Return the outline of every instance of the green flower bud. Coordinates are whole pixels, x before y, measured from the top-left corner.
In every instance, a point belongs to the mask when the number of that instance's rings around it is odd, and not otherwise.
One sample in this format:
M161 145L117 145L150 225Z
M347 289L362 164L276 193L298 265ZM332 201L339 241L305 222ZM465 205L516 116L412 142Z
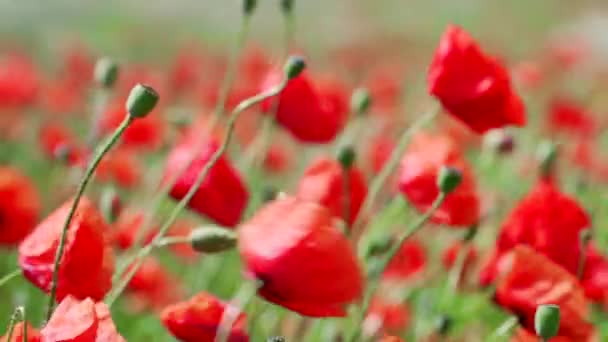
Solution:
M472 241L475 237L478 231L478 225L476 224L474 224L467 230L464 237L463 236L463 241L468 242Z
M437 184L441 193L448 194L455 190L460 184L462 180L462 174L460 170L451 167L443 166L440 170L437 179Z
M257 6L257 0L244 0L243 5L243 10L245 15L250 15L253 13Z
M366 88L358 88L352 93L350 103L351 111L360 115L366 114L369 109L371 105L371 98L369 93Z
M306 68L306 64L304 59L300 56L290 56L284 66L284 73L288 80L290 80L300 75L305 68Z
M295 0L280 0L281 2L281 10L282 10L284 14L291 14L293 10Z
M152 88L148 86L142 84L138 84L134 86L129 95L126 103L126 107L128 114L135 118L140 118L144 117L150 113L154 108L158 102L159 96L157 92Z
M94 72L94 78L96 82L101 86L105 88L111 88L115 83L118 77L119 68L117 64L112 60L106 57L105 57L98 60L95 65Z
M443 314L438 317L435 323L436 328L436 332L441 336L447 336L449 333L453 324L453 320L449 315Z
M265 186L262 190L262 200L264 203L272 201L276 198L279 193L278 189L277 189L273 186L268 185L270 186Z
M209 226L207 227L197 228L191 232L190 237L192 248L198 252L209 253L215 253L225 251L234 248L237 243L237 236L235 232L224 228L213 226Z
M558 150L557 144L551 141L543 141L539 146L537 152L537 158L540 164L541 174L545 176L552 174L554 168L557 160Z
M388 236L384 236L384 237L373 240L370 244L367 249L366 255L369 257L374 256L379 256L384 254L388 252L395 242L393 237Z
M342 147L339 152L337 158L343 168L347 170L351 168L355 161L356 157L356 152L353 146L352 145L349 145Z
M537 335L546 341L556 336L558 332L560 324L560 310L559 306L555 305L545 304L547 305L539 305L536 310L535 317L535 330Z

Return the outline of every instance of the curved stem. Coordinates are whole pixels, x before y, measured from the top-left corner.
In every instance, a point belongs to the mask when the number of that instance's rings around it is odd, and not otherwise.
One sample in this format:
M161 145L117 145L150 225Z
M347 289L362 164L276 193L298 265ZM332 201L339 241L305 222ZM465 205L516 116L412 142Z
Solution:
M141 265L145 257L148 256L164 237L171 226L175 221L180 213L184 210L203 182L212 168L223 155L226 151L232 138L237 119L243 111L261 102L270 97L278 95L284 88L289 80L285 79L280 84L264 92L243 101L234 109L229 119L225 138L220 146L203 167L197 176L195 181L186 194L175 207L161 227L158 233L150 244L140 250L132 260L134 263L129 271L113 291L108 294L106 301L108 306L112 305L124 290Z
M234 297L230 304L226 306L223 312L214 342L227 342L232 328L239 315L244 309L256 293L260 285L256 282L247 281L242 284L237 293Z
M95 153L93 160L89 164L79 185L76 194L65 221L63 225L58 248L56 253L54 262L52 280L47 312L46 319L50 319L54 307L57 287L59 268L59 264L63 255L64 250L67 237L67 233L81 198L89 182L92 178L95 170L104 156L118 140L134 119L131 115L126 115L125 119L115 131L101 146Z
M356 324L357 328L350 341L358 341L361 333L361 326L374 294L379 286L381 277L389 263L400 250L403 244L411 237L423 227L426 222L430 219L432 215L442 204L446 197L446 193L440 193L431 206L421 217L400 236L397 242L391 246L385 257L380 263L374 276L370 281L360 309L359 309Z
M21 269L16 269L10 273L0 278L0 288L11 280L22 274L22 273Z
M25 321L25 310L21 305L14 310L8 325L6 341L12 341L12 337L14 333L14 329L16 324L21 321ZM24 325L24 342L28 342L25 339L27 332L26 333L27 328L25 327L26 323Z
M368 194L361 205L361 209L353 225L351 233L353 237L353 243L356 245L365 226L363 219L369 215L373 208L377 197L386 183L388 179L398 166L400 159L405 151L413 134L430 122L440 111L440 106L434 105L431 109L418 120L403 132L397 145L391 154L390 158L384 165L379 173L371 182Z

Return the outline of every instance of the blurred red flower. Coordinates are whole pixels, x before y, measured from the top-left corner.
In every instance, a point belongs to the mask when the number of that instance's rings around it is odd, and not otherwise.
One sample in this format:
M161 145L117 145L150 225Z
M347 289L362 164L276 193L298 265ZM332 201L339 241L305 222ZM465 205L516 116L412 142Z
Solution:
M201 292L187 301L176 303L165 308L161 313L161 320L163 324L177 340L184 342L212 342L214 341L224 313L229 304L224 303L208 293ZM246 331L246 318L244 314L240 313L230 330L229 342L245 342L249 340Z
M142 227L144 220L144 211L123 210L115 223L114 223L110 232L110 240L114 246L122 250L125 250L132 247L139 234L143 234L141 242L146 245L152 241L158 232L159 227L155 226L151 227ZM139 233L142 228L149 231Z
M437 177L441 167L446 166L458 169L462 174L462 182L454 191L448 194L442 205L434 213L431 218L434 223L455 226L468 227L478 222L480 215L480 206L474 178L470 166L463 156L457 144L446 136L435 136L424 134L418 134L413 140L402 159L399 184L400 191L411 204L421 213L427 212L439 194L439 189L437 183Z
M70 294L79 299L90 297L96 300L101 300L111 287L111 278L114 268L112 251L103 233L108 231L105 223L100 213L87 198L82 198L76 211L68 231L66 243L63 255L59 265L59 273L57 289L57 301L59 301ZM35 285L45 292L50 292L55 255L58 247L62 228L72 203L71 199L53 212L37 226L31 234L25 238L19 247L19 263L25 277Z
M369 328L375 328L374 325L378 325L376 330L379 329L384 332L398 334L406 329L409 324L411 314L409 309L405 303L389 303L377 298L372 301L364 322L364 330L367 323ZM373 335L377 333L377 331L372 331Z
M465 245L462 241L457 241L444 251L442 258L443 265L447 270L453 267ZM469 244L467 254L465 258L463 270L466 272L466 270L470 269L477 260L478 256L477 254L477 250L473 244Z
M355 255L348 241L343 234L336 226L330 211L320 205L290 197L284 197L268 203L240 228L239 237L239 248L248 273L262 282L259 294L267 300L307 316L319 317L336 316L344 316L346 305L362 296L362 273Z
M547 119L547 124L550 130L554 132L560 132L570 134L575 136L588 138L593 136L597 131L599 124L590 112L574 101L574 100L563 97L559 97L552 100L550 104Z
M305 171L303 176L298 185L296 196L301 199L318 203L328 208L334 216L341 218L350 225L355 221L362 203L367 194L367 186L365 178L363 174L354 164L349 170L345 170L339 162L333 159L322 157L313 162Z
M86 152L84 148L80 147L76 137L69 130L65 125L48 122L50 123L43 124L40 130L39 137L40 148L48 158L53 160L58 158L65 157L68 164L72 166L82 165L86 159Z
M226 157L222 155L211 169L197 191L188 204L189 208L196 212L207 216L221 225L233 228L240 220L248 202L249 193L237 170L232 166ZM177 177L177 181L171 190L170 194L174 199L179 200L183 198L194 184L198 175L219 147L219 143L214 140L207 140L199 151L195 150L197 143L183 143L176 146L169 155L165 168L163 182L167 182ZM185 172L179 173L185 168ZM188 165L193 158L194 160Z
M162 145L164 137L165 128L165 124L163 120L160 116L159 111L155 110L144 118L141 118L131 123L122 136L122 143L124 146L148 150L156 150ZM107 110L103 114L99 124L99 131L103 134L109 134L115 130L121 123L127 115L124 103L126 101L116 101L108 106Z
M406 279L419 274L425 270L427 261L426 252L422 244L415 240L408 240L403 243L400 249L387 266L383 275L384 279L393 279L397 280L402 279Z
M561 192L552 180L540 179L531 191L517 205L509 215L503 224L497 242L498 253L503 253L521 244L527 245L531 247L574 274L576 275L581 252L579 236L581 231L591 226L589 217L582 207L572 198Z
M135 311L143 310L150 308L158 310L180 298L183 292L179 282L173 275L166 271L164 267L154 258L148 257L143 262L140 268L136 271L127 288L129 292L132 304L131 308Z
M543 255L526 246L517 246L512 253L505 256L510 266L499 281L496 291L496 301L502 306L512 311L519 316L523 326L530 331L534 331L534 316L538 305L545 304L560 305L561 317L558 336L570 338L574 341L589 341L593 333L593 327L588 321L589 315L588 306L583 289L575 277Z
M438 98L448 112L463 122L476 133L483 133L493 128L498 128L507 125L523 126L526 121L524 105L518 95L513 91L507 70L501 65L497 59L485 54L474 40L463 30L459 26L450 25L444 33L434 56L428 75L428 84L430 93Z
M0 109L18 109L33 104L37 99L39 87L39 78L38 73L33 63L28 57L18 54L10 54L0 60Z
M142 176L141 164L132 150L122 149L117 149L106 154L98 166L95 173L98 179L105 182L111 182L123 188L135 188L141 180Z
M83 300L79 300L71 296L67 296L57 307L47 324L41 331L42 341L73 342L125 342L126 340L117 332L107 307L103 302L96 303L89 298Z
M37 222L41 205L39 195L31 180L16 169L6 166L0 166L0 245L10 246L21 242L34 228Z
M32 327L29 322L24 323L19 321L14 327L13 334L10 340L8 340L8 334L0 338L0 342L23 342L24 340L23 338L24 328L27 324L27 338L26 342L41 342L41 336L38 330Z
M591 300L599 303L608 308L608 259L597 251L596 247L590 245L588 249L583 276L581 281L585 291L586 296Z

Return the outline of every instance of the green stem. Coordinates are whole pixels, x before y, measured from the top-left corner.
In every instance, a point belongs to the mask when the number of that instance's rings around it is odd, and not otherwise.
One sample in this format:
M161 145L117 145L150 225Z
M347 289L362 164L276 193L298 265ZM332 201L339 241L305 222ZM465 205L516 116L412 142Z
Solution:
M27 320L26 311L25 307L20 307L21 309L21 316L23 323L23 338L22 342L28 342L28 325ZM10 338L9 340L6 341L10 341Z
M493 340L500 337L503 337L510 333L510 332L513 328L517 326L518 322L518 318L514 316L511 316L506 320L490 335L491 339L489 340Z
M400 250L403 244L411 237L423 227L426 222L430 219L432 215L442 204L446 197L446 193L440 193L431 206L413 225L408 228L395 244L392 245L385 257L380 263L374 276L369 282L368 288L364 297L361 307L358 311L357 321L355 323L356 329L350 341L358 341L361 334L361 326L372 299L380 283L381 277L389 263Z
M54 308L59 270L59 264L63 255L64 250L67 237L67 233L81 198L89 182L92 178L95 170L103 157L119 139L124 132L133 121L133 116L127 115L121 124L109 138L101 146L95 153L93 160L89 164L81 181L78 187L77 192L62 228L59 244L55 257L53 269L53 274L46 318L48 322L50 318Z
M458 287L463 274L465 263L471 248L469 242L463 242L455 261L453 266L448 276L448 284L449 288L453 293L457 291Z
M249 30L251 18L251 15L246 14L243 18L243 20L233 52L231 54L228 66L227 65L226 75L223 80L220 89L217 103L213 113L213 122L217 122L225 111L225 107L230 90L235 78L238 65L239 58L244 47Z
M14 329L16 324L21 321L24 321L25 313L25 312L24 308L20 306L20 307L15 308L11 317L7 331L7 334L6 341L11 341L14 333ZM24 342L27 342L27 340L24 340ZM24 331L26 330L24 327Z
M179 215L186 207L192 198L196 193L212 168L223 155L226 151L232 138L236 122L242 112L251 107L269 98L277 95L284 89L287 84L288 80L284 79L280 84L264 92L243 101L234 109L228 121L228 125L225 138L220 146L205 164L187 193L175 207L161 227L158 233L150 244L140 250L133 259L134 264L129 271L118 284L116 288L111 291L106 300L108 306L112 305L124 290L141 265L145 257L148 256L166 234Z
M1 278L0 279L0 288L11 280L22 274L22 273L21 269L17 269L15 270Z
M365 222L364 218L368 216L372 211L377 197L382 190L388 179L398 166L401 158L407 147L412 136L433 119L440 111L440 106L432 106L434 107L421 117L403 132L397 145L391 155L389 159L384 165L376 177L371 181L368 194L362 204L358 215L352 227L351 233L353 237L355 245L360 237L365 226Z
M261 284L254 281L245 281L241 286L230 304L225 306L217 331L215 342L227 342L231 332L232 327L240 314L255 295Z
M164 247L179 244L190 244L192 241L189 236L173 236L171 237L165 237L158 242L157 247Z

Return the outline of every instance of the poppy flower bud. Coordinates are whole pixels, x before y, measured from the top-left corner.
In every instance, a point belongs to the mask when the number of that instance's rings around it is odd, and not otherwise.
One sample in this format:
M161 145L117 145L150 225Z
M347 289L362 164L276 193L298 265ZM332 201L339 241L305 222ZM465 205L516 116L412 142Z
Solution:
M455 190L460 184L462 180L462 174L460 170L451 167L443 166L439 171L437 179L437 184L440 191L445 194L448 194Z
M591 240L592 238L592 230L590 229L585 229L579 232L579 238L582 246L587 246Z
M257 0L244 0L243 5L243 10L245 15L250 15L253 13L257 6Z
M279 192L275 187L271 186L265 186L262 191L262 200L264 203L269 202L275 199L276 199L279 194Z
M222 228L214 226L208 226L192 230L190 234L191 245L194 250L205 253L215 253L228 250L236 246L237 240L237 235L232 231Z
M537 152L537 158L540 163L540 169L542 175L547 176L551 174L556 162L558 153L558 149L557 144L551 141L543 141L539 146Z
M267 342L284 342L286 341L285 337L281 336L276 336L268 338Z
M366 114L369 109L371 105L371 98L369 93L366 88L358 88L352 93L351 98L350 106L352 112L362 115Z
M132 89L129 95L126 103L126 107L127 111L132 117L136 118L140 118L144 117L152 111L158 102L159 96L157 92L152 88L148 86L141 84L136 84Z
M122 208L121 200L118 194L114 188L110 187L103 190L100 199L100 206L101 212L106 221L110 223L114 223L119 215Z
M443 314L438 317L435 324L436 324L436 332L441 336L447 336L449 333L453 324L453 320L449 315L445 314Z
M117 64L109 58L105 57L98 60L95 65L94 74L94 78L96 82L102 87L107 88L111 88L115 83L118 77L119 68Z
M558 305L552 305L539 305L536 310L535 317L535 330L537 335L546 341L556 336L558 332L560 324L560 309Z
M66 144L58 144L53 151L53 158L57 161L64 164L68 164L70 157L72 154L72 147Z
M477 233L478 230L478 226L479 225L475 224L468 229L463 239L466 242L472 241L475 237Z
M305 68L306 68L306 64L304 59L300 56L290 56L284 66L284 73L289 81L290 80L293 79L300 75Z
M515 142L513 136L508 132L504 130L500 129L495 129L497 130L492 130L485 134L483 142L485 147L494 152L500 154L507 154L513 151L515 146Z
M356 158L356 152L353 146L352 145L348 145L341 148L338 154L338 158L337 158L343 168L343 169L347 170L351 168Z
M389 236L384 236L386 237L379 238L371 242L367 250L366 254L368 257L373 256L377 256L382 255L390 250L390 249L394 243L394 239Z
M284 14L289 14L293 11L294 1L295 0L281 0L281 10L282 10Z

